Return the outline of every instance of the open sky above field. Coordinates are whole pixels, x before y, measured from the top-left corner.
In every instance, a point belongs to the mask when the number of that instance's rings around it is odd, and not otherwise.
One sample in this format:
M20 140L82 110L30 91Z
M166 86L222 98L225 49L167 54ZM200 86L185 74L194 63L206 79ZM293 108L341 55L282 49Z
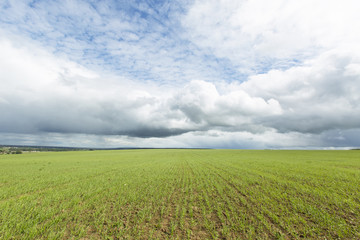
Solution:
M130 1L87 1L3 0L0 4L0 144L14 144L101 147L200 147L223 148L309 148L360 147L360 1L356 0L278 0Z

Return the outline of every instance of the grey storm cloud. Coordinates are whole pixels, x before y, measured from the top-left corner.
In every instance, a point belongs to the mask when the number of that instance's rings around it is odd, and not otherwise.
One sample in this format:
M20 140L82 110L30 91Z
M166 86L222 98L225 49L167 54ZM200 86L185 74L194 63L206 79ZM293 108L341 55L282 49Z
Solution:
M70 98L65 93L53 92L36 99L39 92L35 91L27 93L28 100L25 95L8 95L0 106L2 114L0 121L0 130L4 132L34 133L39 132L76 133L111 135L125 135L133 137L166 137L181 134L192 131L205 131L211 129L220 129L224 131L247 131L255 133L274 129L281 132L319 133L332 129L345 129L360 128L360 110L358 105L359 77L346 72L350 63L338 66L335 61L332 72L319 73L316 69L296 69L256 76L247 82L239 85L229 92L220 94L215 85L211 83L202 81L193 81L177 91L171 96L161 96L153 97L151 92L144 91L135 96L133 94L127 95L123 90L115 91L110 87L105 90L109 92L106 98L100 99L91 95L87 96L74 86L66 86L67 90L81 93L78 97L74 96ZM271 78L284 79L278 81L278 85L264 89L263 81L277 82ZM57 82L57 87L61 87L61 82ZM298 75L301 70L303 76ZM92 94L97 95L96 90Z
M291 68L285 71L271 71L265 74L255 75L244 83L224 86L227 91L219 91L223 86L218 87L213 83L202 81L193 81L178 89L172 89L170 94L164 94L158 89L149 87L145 84L140 84L134 87L124 80L120 85L112 79L101 79L101 86L98 77L76 66L63 72L59 71L54 73L43 69L44 81L40 80L35 84L23 81L23 79L36 77L40 72L29 69L15 74L10 70L3 69L2 82L8 82L8 89L1 89L0 114L0 131L19 133L75 133L109 135L121 135L144 138L177 136L192 131L205 131L216 129L227 132L246 131L256 134L274 129L279 132L293 132L317 134L333 129L360 129L360 109L359 105L360 79L358 68L360 61L350 57L348 52L338 52L325 54L313 60L312 64ZM11 73L13 78L7 78ZM64 77L69 81L64 83Z

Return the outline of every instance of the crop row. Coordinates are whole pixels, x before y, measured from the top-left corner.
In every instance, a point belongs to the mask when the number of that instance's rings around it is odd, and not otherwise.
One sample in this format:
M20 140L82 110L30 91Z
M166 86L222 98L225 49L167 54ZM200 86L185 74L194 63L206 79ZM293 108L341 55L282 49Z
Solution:
M360 151L252 151L230 150L123 150L121 151L103 151L44 153L31 153L19 155L0 155L0 239L107 239L277 239L360 238Z

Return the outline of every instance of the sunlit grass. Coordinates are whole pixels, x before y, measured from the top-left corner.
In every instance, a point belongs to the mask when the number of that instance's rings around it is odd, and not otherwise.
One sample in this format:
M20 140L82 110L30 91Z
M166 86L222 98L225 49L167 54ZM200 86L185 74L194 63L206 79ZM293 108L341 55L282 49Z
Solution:
M67 239L71 238L104 239L159 239L170 238L187 239L238 238L248 239L329 238L360 238L360 151L255 151L233 150L123 150L119 151L96 151L49 153L31 153L19 155L0 155L0 239Z

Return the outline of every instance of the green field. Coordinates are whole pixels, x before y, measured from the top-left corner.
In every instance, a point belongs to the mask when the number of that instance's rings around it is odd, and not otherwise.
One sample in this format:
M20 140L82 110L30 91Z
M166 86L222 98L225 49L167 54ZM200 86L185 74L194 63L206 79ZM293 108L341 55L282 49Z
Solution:
M0 239L214 239L360 239L360 151L335 151L215 150L120 150L118 151L100 151L27 153L16 155L0 155Z

